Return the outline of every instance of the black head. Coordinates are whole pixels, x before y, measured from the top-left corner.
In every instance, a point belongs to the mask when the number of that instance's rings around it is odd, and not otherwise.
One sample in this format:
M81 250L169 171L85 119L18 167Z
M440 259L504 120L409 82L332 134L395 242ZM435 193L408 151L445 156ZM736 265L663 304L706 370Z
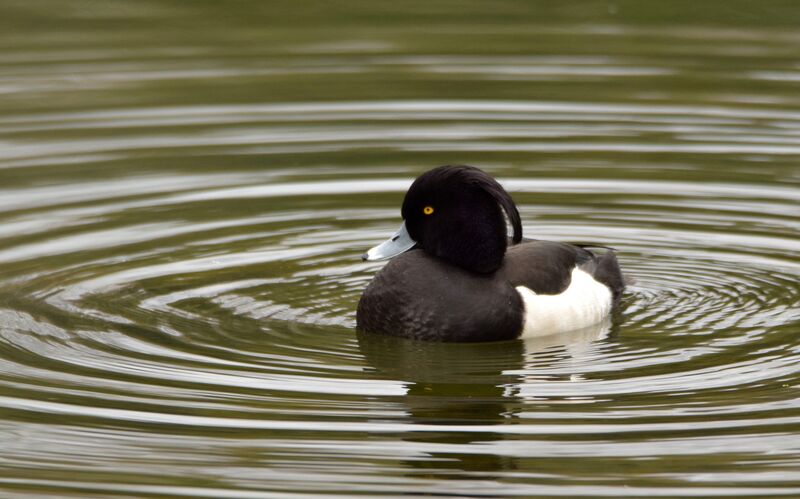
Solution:
M433 169L419 176L413 183L406 194L401 211L409 235L417 242L419 247L431 255L444 259L462 268L481 273L494 272L500 267L507 247L508 237L503 211L505 211L513 228L513 243L519 242L522 237L522 228L518 211L511 197L496 180L478 168L462 165L448 165Z

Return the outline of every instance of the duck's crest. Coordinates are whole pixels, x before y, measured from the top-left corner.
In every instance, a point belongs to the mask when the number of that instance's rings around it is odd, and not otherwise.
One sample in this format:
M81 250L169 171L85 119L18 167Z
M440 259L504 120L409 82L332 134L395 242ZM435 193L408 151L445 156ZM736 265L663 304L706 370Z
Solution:
M506 214L513 230L512 243L519 243L523 236L521 220L517 207L509 194L498 181L480 169L469 165L445 165L433 169L417 179L417 181L426 177L426 181L442 181L444 186L457 178L459 182L474 185L488 194L499 204Z

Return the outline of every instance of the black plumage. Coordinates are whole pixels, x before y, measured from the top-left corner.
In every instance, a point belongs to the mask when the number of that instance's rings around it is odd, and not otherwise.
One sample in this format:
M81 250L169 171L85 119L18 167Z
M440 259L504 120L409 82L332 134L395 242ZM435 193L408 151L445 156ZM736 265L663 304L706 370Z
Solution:
M415 180L406 195L401 211L408 233L417 243L415 248L394 258L375 277L363 293L357 308L357 326L360 330L424 340L451 341L488 341L517 338L522 331L525 311L523 301L515 286L524 286L538 294L560 294L570 285L572 270L578 267L609 288L616 303L624 288L624 280L613 251L609 250L599 256L586 248L559 242L523 240L520 217L513 200L497 181L477 168L461 165L440 167L425 173ZM509 239L503 212L509 220L514 232Z

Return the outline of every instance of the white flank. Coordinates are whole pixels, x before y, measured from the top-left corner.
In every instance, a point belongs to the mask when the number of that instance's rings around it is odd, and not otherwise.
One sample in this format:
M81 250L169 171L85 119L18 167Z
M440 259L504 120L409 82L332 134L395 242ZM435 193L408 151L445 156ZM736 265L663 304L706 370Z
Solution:
M608 287L597 281L589 274L575 267L572 272L570 285L566 290L557 295L538 294L523 286L516 287L524 302L525 314L521 338L526 338L552 335L588 327L599 323L611 313L612 295Z

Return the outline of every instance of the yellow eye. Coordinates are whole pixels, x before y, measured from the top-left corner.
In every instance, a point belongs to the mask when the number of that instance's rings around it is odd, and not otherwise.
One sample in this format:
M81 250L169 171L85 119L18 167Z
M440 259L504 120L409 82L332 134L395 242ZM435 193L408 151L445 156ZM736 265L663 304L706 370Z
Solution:
M429 215L433 214L434 210L435 209L431 206L426 206L423 208L423 212L425 215Z

